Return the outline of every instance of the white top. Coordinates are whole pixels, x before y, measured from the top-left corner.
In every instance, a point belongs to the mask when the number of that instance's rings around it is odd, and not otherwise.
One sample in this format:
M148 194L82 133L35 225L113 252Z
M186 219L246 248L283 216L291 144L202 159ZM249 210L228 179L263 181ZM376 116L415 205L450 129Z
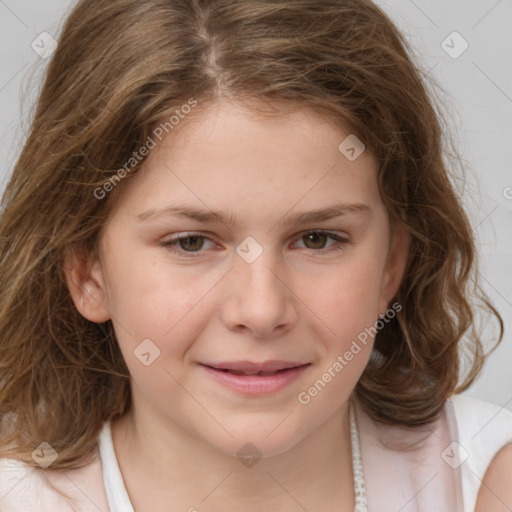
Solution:
M480 485L489 464L500 449L512 441L512 412L495 405L463 395L457 395L448 401L441 417L427 428L419 430L384 425L372 420L356 402L356 411L361 445L362 461L368 496L368 508L370 512L388 512L395 509L404 512L473 512ZM64 471L28 467L24 464L10 459L0 459L0 512L99 512L134 512L116 457L111 435L110 423L106 422L100 434L96 456L91 463L81 468ZM49 487L49 481L72 497L74 501L67 500ZM399 446L416 440L418 444L413 450L401 451Z

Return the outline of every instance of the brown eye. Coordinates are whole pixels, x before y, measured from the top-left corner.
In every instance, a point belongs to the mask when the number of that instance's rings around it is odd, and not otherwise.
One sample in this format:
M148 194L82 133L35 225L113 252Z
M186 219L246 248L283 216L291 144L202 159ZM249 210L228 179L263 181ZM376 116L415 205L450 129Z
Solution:
M183 238L178 240L178 243L181 248L186 251L193 252L200 250L204 244L204 237L196 236L188 236L190 237Z
M320 232L313 232L303 236L306 246L311 249L323 249L329 237L327 234Z
M189 257L198 257L207 255L208 243L212 244L209 248L213 249L217 244L207 236L201 234L183 233L182 236L175 236L167 241L160 243L168 250L180 256ZM343 250L346 245L350 243L348 239L336 233L318 230L312 230L302 235L297 241L303 243L304 247L299 248L312 250L314 254L322 255L324 254ZM329 238L332 242L327 246Z
M181 236L176 236L160 244L170 251L179 255L192 257L197 256L201 256L208 248L207 244L210 243L212 248L216 245L209 237L199 234L185 233Z
M303 248L312 250L315 253L323 255L323 254L338 251L344 249L346 245L350 243L348 239L336 233L318 230L312 230L302 234L302 237L297 241L304 244ZM328 245L326 245L329 239L333 242Z

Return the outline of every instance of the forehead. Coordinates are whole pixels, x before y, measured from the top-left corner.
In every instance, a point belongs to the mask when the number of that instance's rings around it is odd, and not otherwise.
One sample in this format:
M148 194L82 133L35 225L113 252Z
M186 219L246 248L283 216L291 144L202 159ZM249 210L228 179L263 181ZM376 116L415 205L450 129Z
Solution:
M288 210L300 202L301 210L308 207L317 208L324 203L373 202L378 199L376 179L376 162L368 152L364 151L355 159L349 159L344 151L347 137L354 137L349 130L337 126L328 118L310 110L302 110L269 117L239 104L226 102L211 105L202 111L196 111L190 119L185 119L181 126L165 135L151 152L137 175L130 179L121 201L124 209L135 215L146 209L167 205L175 201L217 210L242 211L263 217L267 212Z

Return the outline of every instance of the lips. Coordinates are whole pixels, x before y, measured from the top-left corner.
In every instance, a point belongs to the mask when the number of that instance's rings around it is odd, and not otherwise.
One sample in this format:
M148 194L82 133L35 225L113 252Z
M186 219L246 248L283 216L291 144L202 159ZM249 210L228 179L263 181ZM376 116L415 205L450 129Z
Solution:
M311 364L294 361L280 361L274 360L262 362L237 361L214 363L201 363L200 365L215 381L232 390L245 395L265 395L277 392L292 384L305 370Z
M302 366L309 363L275 360L262 362L240 361L213 363L202 363L203 365L208 366L214 369L240 375L272 375L285 370Z
M286 369L283 369L271 372L257 371L241 371L229 369L218 369L218 370L236 375L245 375L247 376L252 375L265 376L274 375L280 372L286 371Z

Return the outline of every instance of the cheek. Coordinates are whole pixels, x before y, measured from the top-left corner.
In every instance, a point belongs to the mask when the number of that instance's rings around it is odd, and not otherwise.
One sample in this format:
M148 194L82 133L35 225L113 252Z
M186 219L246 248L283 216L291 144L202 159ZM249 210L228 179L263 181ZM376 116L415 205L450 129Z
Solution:
M146 382L146 375L153 379L162 374L160 370L167 369L179 380L181 376L182 368L178 363L184 359L194 340L199 338L209 319L214 314L210 305L208 294L219 280L220 276L208 274L199 279L194 274L192 267L179 269L172 268L163 262L156 263L139 258L133 257L118 266L109 269L109 310L113 319L119 345L127 365L135 380L157 391L159 386L170 387L169 376L164 375L165 382ZM143 364L149 360L154 361L147 367ZM141 356L149 352L150 356Z
M301 407L306 406L309 415L324 418L327 411L334 411L347 399L357 383L367 364L373 348L374 330L378 317L379 273L369 260L362 258L334 271L331 276L320 281L310 299L311 308L320 319L316 324L322 326L317 333L317 340L323 344L322 357L316 373L298 395L297 400Z
M131 377L148 400L158 407L168 407L168 397L172 396L176 406L182 401L183 390L179 383L186 380L186 369L183 363L193 343L205 328L204 320L208 319L207 304L199 301L206 292L197 284L182 289L168 286L162 278L158 280L144 279L139 281L133 274L130 293L116 296L115 302L118 322L114 321L119 346L130 373Z
M305 277L301 287L300 298L304 297L303 301L318 317L325 327L326 334L331 334L341 343L345 343L357 335L367 327L374 324L378 318L382 260L375 256L375 251L368 251L366 257L360 253L336 266L330 267L329 271L322 274L317 274L315 278Z
M130 324L139 334L146 329L145 337L151 335L161 338L190 313L201 299L215 284L218 279L218 275L204 274L199 278L197 268L182 266L173 266L167 263L165 248L151 248L144 250L125 252L131 254L131 258L121 257L112 257L113 264L107 269L108 283L108 301L109 311L120 320L123 318L128 330Z

